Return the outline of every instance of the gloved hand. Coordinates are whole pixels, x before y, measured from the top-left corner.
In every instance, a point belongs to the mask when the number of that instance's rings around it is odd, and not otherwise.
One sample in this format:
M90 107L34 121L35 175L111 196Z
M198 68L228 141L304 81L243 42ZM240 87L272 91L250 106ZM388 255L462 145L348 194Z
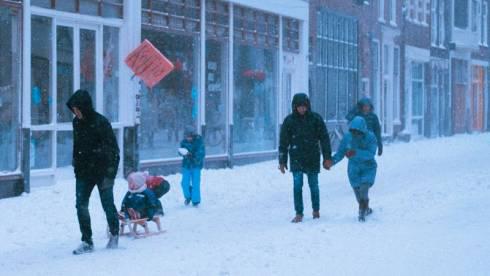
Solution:
M383 152L383 147L381 146L379 147L378 148L378 156L381 156Z
M288 170L288 168L286 164L281 164L279 165L279 169L283 175L284 173L285 175L286 170Z
M98 184L100 190L104 190L110 188L112 188L114 185L114 179L109 178L105 177L104 178L101 183Z
M345 155L347 158L351 158L352 157L356 154L355 150L348 150Z
M331 168L333 164L332 160L328 159L327 159L323 161L323 165L324 169L329 170L331 169L329 168Z

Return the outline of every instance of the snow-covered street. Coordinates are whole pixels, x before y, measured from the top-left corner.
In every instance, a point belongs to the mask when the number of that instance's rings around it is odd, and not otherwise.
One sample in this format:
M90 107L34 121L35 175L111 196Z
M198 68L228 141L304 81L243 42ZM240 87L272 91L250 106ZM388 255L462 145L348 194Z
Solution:
M361 275L490 275L490 134L476 134L406 143L397 143L386 146L384 155L380 158L376 184L371 191L371 204L375 213L363 224L357 222L357 204L347 180L345 160L331 171L323 171L320 176L321 208L321 219L312 221L308 185L304 186L305 212L305 223L292 224L288 221L294 216L291 174L281 175L277 169L277 162L273 161L229 169L203 171L202 196L203 200L200 208L184 207L181 192L180 175L168 176L172 189L162 200L166 215L162 221L166 234L138 240L122 237L120 241L120 249L112 251L104 249L106 241L106 222L96 189L90 203L96 252L76 257L70 253L79 243L80 236L76 217L74 180L47 187L33 189L30 195L0 200L2 215L0 226L0 275ZM125 181L121 179L116 183L115 196L118 209L127 187Z

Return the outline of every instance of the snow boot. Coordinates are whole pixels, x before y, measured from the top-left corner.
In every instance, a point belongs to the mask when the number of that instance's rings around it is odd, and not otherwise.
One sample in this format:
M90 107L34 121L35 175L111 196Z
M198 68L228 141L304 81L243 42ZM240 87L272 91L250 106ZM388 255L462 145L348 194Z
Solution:
M360 222L364 222L365 220L366 213L365 210L365 202L364 200L360 200L359 202L359 206L358 221Z
M190 204L191 200L189 199L185 199L184 204L186 206L188 206Z
M366 200L365 202L366 206L364 207L366 207L365 211L365 215L368 216L373 213L373 211L369 206L369 200Z
M94 251L94 247L93 244L90 244L84 241L72 252L75 255L79 255L87 253L90 253Z
M293 218L291 222L294 223L298 223L302 222L304 215L302 214L295 214L297 215Z
M319 219L320 217L320 212L318 211L313 211L313 215L312 213L313 217L313 219Z
M119 235L113 235L111 234L109 238L109 240L106 246L107 249L117 249L118 247L118 241Z

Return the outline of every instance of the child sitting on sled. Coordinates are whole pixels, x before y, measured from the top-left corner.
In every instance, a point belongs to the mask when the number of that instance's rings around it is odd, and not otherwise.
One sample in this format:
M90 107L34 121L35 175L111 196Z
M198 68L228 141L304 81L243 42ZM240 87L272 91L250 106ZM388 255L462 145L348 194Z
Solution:
M377 147L377 140L374 134L367 129L366 121L361 117L357 116L351 121L349 128L349 132L344 136L336 153L333 157L333 161L334 165L340 162L345 157L349 158L348 167L348 177L355 194L357 200L359 204L359 221L364 222L366 217L372 213L372 209L369 206L369 201L368 192L374 183L377 169L377 164L375 160L375 156Z
M170 188L170 184L161 176L151 176L146 172L133 172L127 177L128 185L128 191L123 200L121 207L121 216L125 219L132 219L132 220L144 218L151 220L156 216L163 216L164 214L161 203L158 199L168 192Z

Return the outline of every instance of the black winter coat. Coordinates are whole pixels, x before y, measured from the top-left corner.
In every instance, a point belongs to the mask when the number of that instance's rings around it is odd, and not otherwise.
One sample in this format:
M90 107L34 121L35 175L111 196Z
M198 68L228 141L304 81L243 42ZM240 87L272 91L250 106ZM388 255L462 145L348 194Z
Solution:
M362 98L364 99L359 100L356 106L347 114L346 119L350 122L357 116L363 117L365 120L369 131L373 132L377 140L378 150L383 150L383 147L381 135L381 128L378 116L374 112L374 107L371 101L367 98ZM362 112L363 105L369 105L372 111L366 114Z
M285 118L280 131L279 156L279 163L286 165L288 160L288 152L290 157L290 170L293 172L316 173L320 173L320 152L325 160L331 160L331 147L328 132L325 123L320 115L311 111L308 96L302 93L295 95L292 102L292 106L293 112ZM299 105L305 105L309 108L303 117L295 110Z
M120 158L118 144L110 123L104 116L98 113L93 109L91 97L87 91L83 90L77 90L70 98L66 104L73 112L72 108L76 107L80 109L84 119L73 118L73 164L76 178L92 180L100 180L104 178L114 179L117 173Z

